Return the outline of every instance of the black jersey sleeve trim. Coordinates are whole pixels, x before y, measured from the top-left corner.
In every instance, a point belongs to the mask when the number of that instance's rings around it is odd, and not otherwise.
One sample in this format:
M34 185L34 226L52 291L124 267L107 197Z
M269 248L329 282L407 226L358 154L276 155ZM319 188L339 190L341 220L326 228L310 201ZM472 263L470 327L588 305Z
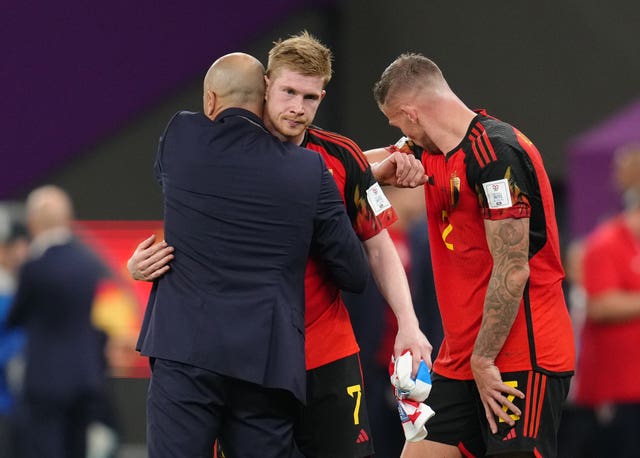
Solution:
M369 165L361 150L354 141L344 136L323 130L313 129L313 134L319 138L326 140L332 143L335 143L343 147L350 152L353 157L357 160L358 164L362 170L366 170Z

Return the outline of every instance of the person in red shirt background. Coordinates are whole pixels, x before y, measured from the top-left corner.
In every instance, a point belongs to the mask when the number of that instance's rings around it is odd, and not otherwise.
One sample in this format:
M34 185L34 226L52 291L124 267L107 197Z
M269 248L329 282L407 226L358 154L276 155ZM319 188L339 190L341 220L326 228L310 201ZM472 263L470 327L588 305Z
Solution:
M584 241L583 276L583 286L586 293L586 318L582 332L575 386L575 405L587 408L591 415L593 429L581 431L582 439L591 445L583 448L596 456L635 457L640 456L640 323L640 144L622 147L616 154L614 162L614 176L624 198L624 210L613 218L598 225Z

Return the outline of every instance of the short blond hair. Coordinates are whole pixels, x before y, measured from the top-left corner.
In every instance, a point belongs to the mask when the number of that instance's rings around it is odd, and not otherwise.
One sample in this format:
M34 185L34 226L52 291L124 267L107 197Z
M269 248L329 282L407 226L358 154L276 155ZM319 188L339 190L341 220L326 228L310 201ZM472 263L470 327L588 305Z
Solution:
M373 90L375 101L379 106L383 106L387 103L399 92L409 89L415 89L427 86L447 84L439 67L430 59L419 53L403 53L385 69L381 76L379 81L375 83Z
M329 48L312 35L305 30L297 35L293 35L286 39L277 41L269 52L266 74L269 78L282 69L291 70L306 76L319 76L323 78L325 87L330 80L332 75L332 54Z

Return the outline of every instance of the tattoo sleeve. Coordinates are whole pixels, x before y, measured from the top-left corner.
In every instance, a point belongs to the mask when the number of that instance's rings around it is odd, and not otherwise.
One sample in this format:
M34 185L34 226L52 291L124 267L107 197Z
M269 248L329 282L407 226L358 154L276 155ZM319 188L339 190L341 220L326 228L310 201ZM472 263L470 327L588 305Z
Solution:
M493 267L485 299L483 315L481 327L474 346L474 354L493 359L498 355L510 331L519 309L525 286L529 277L528 253L529 245L529 218L514 219L496 220L485 220L485 228L488 245L493 258Z

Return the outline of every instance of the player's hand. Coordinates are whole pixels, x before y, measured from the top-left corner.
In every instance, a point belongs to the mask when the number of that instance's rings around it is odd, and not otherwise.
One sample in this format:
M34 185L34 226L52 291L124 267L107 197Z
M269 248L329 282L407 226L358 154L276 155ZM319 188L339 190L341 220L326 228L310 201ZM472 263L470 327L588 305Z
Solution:
M173 247L167 245L164 240L154 245L155 237L155 233L140 243L127 263L128 270L132 278L136 280L149 281L153 281L163 275L170 269L169 262L174 258L173 251Z
M515 422L510 415L521 415L520 409L513 404L507 397L511 395L523 399L525 395L520 391L503 383L499 369L490 358L472 355L471 360L471 367L473 374L485 411L485 415L488 421L491 431L495 434L498 430L496 421L496 417L500 418L513 427Z
M422 163L412 155L397 151L395 151L383 160L372 164L372 171L377 181L381 184L386 185L390 185L401 188L414 188L427 182L427 177Z
M431 344L419 328L418 324L412 325L401 325L399 322L394 348L394 357L398 359L406 350L410 350L412 354L412 377L415 377L420 363L421 358L431 370L432 365L431 355L433 348Z

